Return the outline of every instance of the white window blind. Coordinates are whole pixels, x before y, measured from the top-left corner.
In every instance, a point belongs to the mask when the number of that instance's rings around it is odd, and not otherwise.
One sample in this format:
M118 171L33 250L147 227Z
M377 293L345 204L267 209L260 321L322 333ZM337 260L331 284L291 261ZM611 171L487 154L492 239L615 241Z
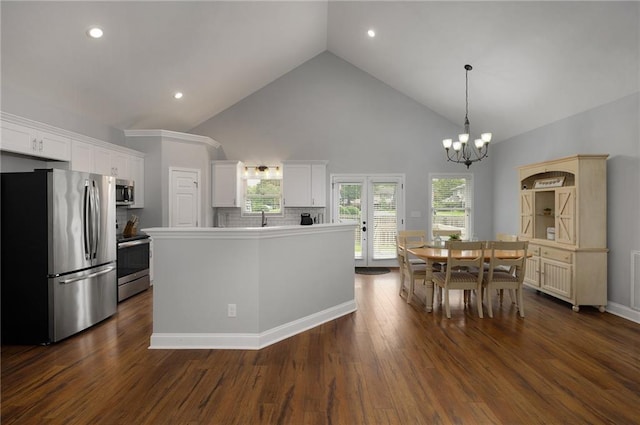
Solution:
M374 220L373 233L373 259L390 259L397 257L397 250L395 240L397 232L397 197L398 183L373 183L373 214Z
M431 178L431 206L432 214L431 227L433 236L439 235L445 239L450 234L460 232L463 239L470 239L472 230L470 227L473 204L472 195L472 184L471 175L433 175Z
M268 172L254 172L252 168L246 167L243 181L244 183L244 205L242 211L242 215L258 215L263 212L274 215L283 213L282 206L282 181L280 175L273 175Z

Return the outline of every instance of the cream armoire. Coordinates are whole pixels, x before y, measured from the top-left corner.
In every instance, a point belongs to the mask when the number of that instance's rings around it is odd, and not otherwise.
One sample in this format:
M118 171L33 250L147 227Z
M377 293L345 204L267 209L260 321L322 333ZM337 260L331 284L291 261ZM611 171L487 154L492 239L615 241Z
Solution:
M519 167L520 197L520 222L519 239L529 241L529 251L532 255L527 261L524 283L528 286L571 303L576 313L581 305L594 305L603 313L607 302L607 223L606 166L607 154L595 155L577 155Z

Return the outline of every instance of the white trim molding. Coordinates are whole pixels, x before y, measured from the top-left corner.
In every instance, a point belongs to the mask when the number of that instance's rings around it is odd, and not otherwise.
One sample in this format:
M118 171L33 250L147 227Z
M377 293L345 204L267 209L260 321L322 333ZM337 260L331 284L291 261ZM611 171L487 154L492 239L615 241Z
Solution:
M608 300L606 308L606 312L607 312L620 317L640 324L640 311L631 308L627 306L612 302Z
M260 333L218 333L214 334L198 333L152 333L149 349L231 349L258 350L313 328L330 321L354 312L358 309L355 300L342 304Z
M192 134L159 129L144 129L140 130L124 130L125 137L158 137L163 139L177 142L196 143L208 145L217 148L221 147L220 143L210 137Z

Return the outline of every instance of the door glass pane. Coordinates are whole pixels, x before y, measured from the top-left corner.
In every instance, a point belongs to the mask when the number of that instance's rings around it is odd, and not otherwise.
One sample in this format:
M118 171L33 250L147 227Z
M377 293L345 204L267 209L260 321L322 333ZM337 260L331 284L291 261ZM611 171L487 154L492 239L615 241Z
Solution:
M339 183L339 202L338 221L344 223L353 223L357 224L355 232L355 259L363 259L362 244L362 236L361 215L362 217L361 201L362 185L358 183Z
M395 239L397 231L397 191L398 187L397 183L373 183L372 187L373 205L373 259L391 259L396 257L396 252Z

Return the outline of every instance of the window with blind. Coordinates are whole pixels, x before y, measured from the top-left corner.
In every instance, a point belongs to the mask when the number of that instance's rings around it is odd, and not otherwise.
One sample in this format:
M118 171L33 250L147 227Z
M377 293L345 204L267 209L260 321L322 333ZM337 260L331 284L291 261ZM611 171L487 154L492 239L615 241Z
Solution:
M431 209L432 213L431 224L431 233L433 237L439 236L446 240L451 234L460 234L462 239L470 239L472 235L471 222L473 201L472 203L472 175L461 174L463 175L431 175Z
M282 180L280 174L274 175L269 172L248 172L252 168L247 167L245 171L245 175L243 179L244 199L244 204L242 210L242 216L261 215L263 211L267 214L272 215L283 215L282 202Z

